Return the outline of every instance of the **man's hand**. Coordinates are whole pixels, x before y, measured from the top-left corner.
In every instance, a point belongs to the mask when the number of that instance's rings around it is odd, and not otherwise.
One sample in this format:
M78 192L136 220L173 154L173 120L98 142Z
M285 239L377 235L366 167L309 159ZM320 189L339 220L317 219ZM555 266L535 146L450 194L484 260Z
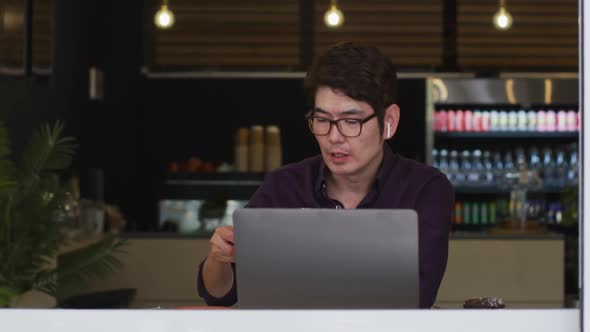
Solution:
M223 226L217 228L214 233L210 240L210 252L208 257L219 262L228 263L235 263L234 250L234 234L232 226Z
M208 257L203 266L203 279L205 287L210 294L215 297L220 298L226 295L232 287L234 280L233 271L230 263L235 263L234 250L234 238L233 227L229 226L223 226L216 229L210 240L210 251Z

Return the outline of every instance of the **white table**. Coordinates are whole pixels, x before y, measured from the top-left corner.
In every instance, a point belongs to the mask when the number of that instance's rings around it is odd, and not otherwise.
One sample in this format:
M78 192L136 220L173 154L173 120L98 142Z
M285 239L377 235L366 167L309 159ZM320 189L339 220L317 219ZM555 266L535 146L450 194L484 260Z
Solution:
M0 320L3 331L18 332L22 331L65 332L123 331L128 332L166 332L171 331L188 332L257 331L287 332L312 331L360 331L367 332L390 331L409 331L498 332L524 331L547 332L580 332L580 312L574 309L520 310L516 309L486 310L343 310L290 311L240 310L64 310L57 309L39 310L6 309L0 311Z

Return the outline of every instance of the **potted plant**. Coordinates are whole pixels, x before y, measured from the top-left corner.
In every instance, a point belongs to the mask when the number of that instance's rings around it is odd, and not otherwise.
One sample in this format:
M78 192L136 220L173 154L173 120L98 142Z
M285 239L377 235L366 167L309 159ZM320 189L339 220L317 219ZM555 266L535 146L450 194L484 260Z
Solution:
M58 284L61 294L66 294L74 287L84 286L89 278L100 277L121 266L120 262L113 254L120 252L124 241L114 236L106 236L99 242L78 250L75 254L69 255L68 259L56 265L56 260L61 246L67 241L62 232L57 216L66 192L65 186L60 183L59 173L70 166L76 147L74 139L70 137L62 137L63 124L58 122L53 125L45 125L35 132L18 162L12 158L7 129L1 122L0 125L0 307L8 307L15 297L32 290L40 291L59 299Z

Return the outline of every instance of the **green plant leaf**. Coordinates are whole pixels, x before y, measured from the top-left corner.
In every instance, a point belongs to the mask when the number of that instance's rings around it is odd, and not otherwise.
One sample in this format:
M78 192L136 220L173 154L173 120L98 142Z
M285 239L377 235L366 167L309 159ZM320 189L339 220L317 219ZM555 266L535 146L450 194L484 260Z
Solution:
M23 173L21 177L26 190L32 188L42 178L43 173L62 170L70 166L76 147L73 137L61 137L64 126L62 122L57 122L52 126L46 125L41 127L38 131L33 134L31 141L23 156Z
M0 197L4 197L11 196L17 188L16 167L14 163L10 158L10 142L8 137L8 133L4 124L0 122Z
M32 135L29 144L20 159L22 163L17 167L10 155L8 134L4 125L0 122L0 306L7 304L13 296L32 289L40 290L53 296L64 294L71 290L78 290L82 287L88 287L88 282L92 279L105 276L123 266L115 255L124 252L121 248L126 241L110 236L95 244L59 257L59 264L55 267L55 261L60 247L64 242L57 218L59 209L64 201L66 190L59 180L58 172L70 166L77 145L71 137L62 137L64 126L60 121L52 125L44 125Z
M0 286L0 307L8 307L10 304L13 297L19 294L18 290L15 289L8 286Z
M49 269L45 270L42 270L36 273L35 279L33 285L33 289L38 290L55 297L57 294L57 269Z
M58 276L59 286L57 295L60 300L64 298L81 288L88 287L88 281L92 279L103 278L121 268L122 264L119 259L115 256L115 252L120 253L123 246L127 244L126 240L113 235L111 235L94 244L60 256L58 268Z

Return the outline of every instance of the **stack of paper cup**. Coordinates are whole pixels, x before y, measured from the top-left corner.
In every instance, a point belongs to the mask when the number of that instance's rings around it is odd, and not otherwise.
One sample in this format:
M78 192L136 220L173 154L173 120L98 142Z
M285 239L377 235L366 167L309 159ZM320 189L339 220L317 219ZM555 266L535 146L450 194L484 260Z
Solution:
M249 132L248 128L239 128L236 133L234 151L234 156L235 172L248 172L248 158Z
M250 131L249 156L248 160L249 164L248 168L249 172L264 172L264 131L262 126L258 125L251 127Z
M266 126L265 155L265 171L271 171L276 168L280 167L282 163L282 156L280 135L280 131L278 126Z

